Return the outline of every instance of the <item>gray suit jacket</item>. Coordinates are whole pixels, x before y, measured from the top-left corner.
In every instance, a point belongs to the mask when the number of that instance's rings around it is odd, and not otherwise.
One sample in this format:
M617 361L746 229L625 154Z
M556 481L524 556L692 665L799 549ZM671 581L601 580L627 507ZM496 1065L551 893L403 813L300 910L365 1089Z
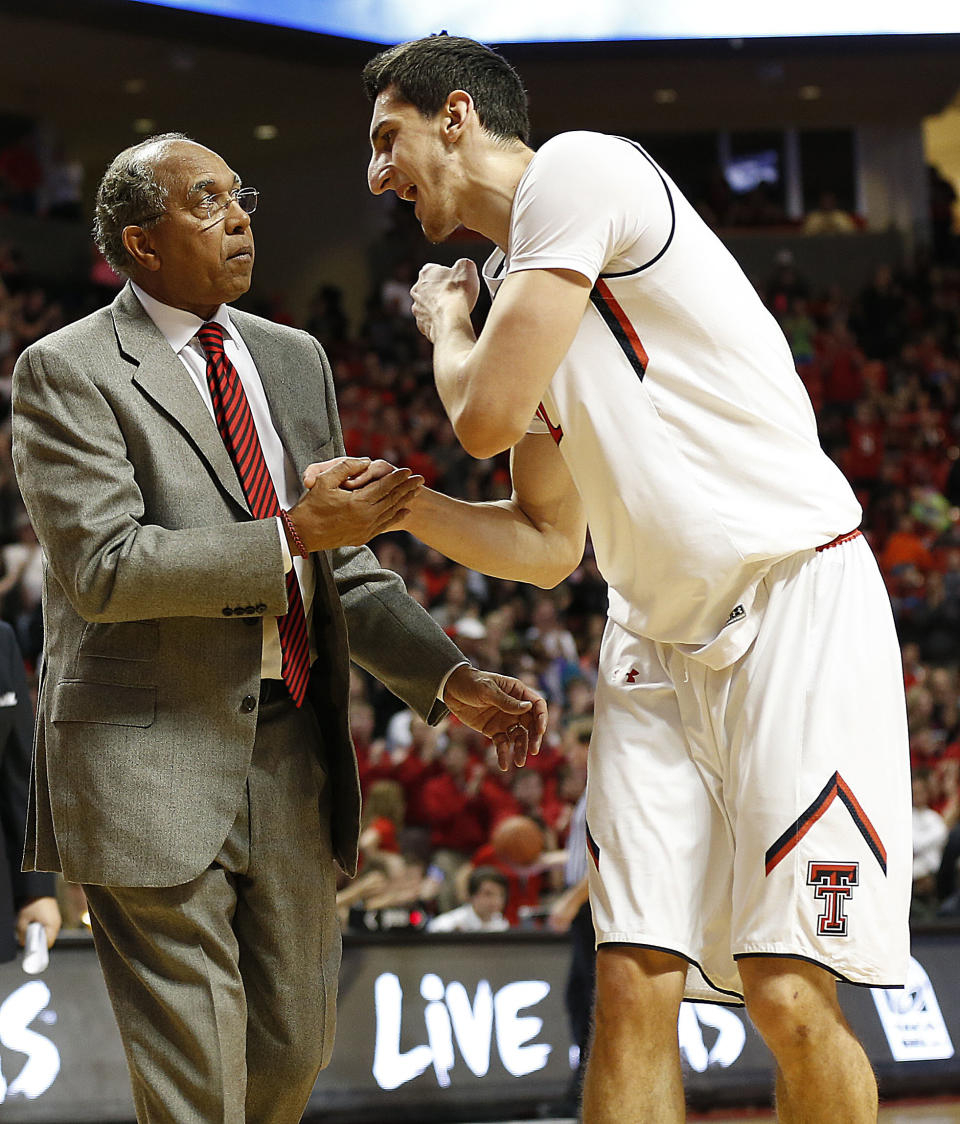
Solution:
M16 365L13 395L13 456L24 501L46 556L44 595L45 637L25 869L60 870L71 880L114 885L171 886L193 879L216 857L239 808L254 742L262 640L261 616L287 611L283 561L276 520L253 520L218 430L187 372L127 285L112 305L37 342ZM322 728L323 744L314 748L333 783L333 850L344 870L355 871L360 790L348 722L348 666L351 656L430 722L446 712L434 697L441 678L463 656L391 573L380 568L368 548L347 548L313 555L317 581L312 620L319 650L308 689ZM298 470L344 452L329 365L317 342L302 332L232 310L231 315L257 365L278 434Z

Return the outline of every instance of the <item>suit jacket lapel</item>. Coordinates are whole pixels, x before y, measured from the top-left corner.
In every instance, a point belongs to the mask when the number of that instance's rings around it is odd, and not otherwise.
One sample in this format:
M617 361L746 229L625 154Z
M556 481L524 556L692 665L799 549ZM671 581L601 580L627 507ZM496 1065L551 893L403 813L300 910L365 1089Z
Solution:
M148 397L181 427L209 467L212 474L245 511L250 512L233 464L214 421L181 362L127 285L113 302L112 311L120 350L137 365L133 379ZM265 322L231 309L231 318L240 332L257 366L270 408L271 417L283 444L299 473L309 464L315 448L298 412L297 390L292 381L281 343ZM322 576L323 600L334 604L338 599L331 563L325 552L314 555ZM321 599L315 595L314 612Z
M121 351L137 365L132 379L150 399L180 426L219 483L244 510L249 510L233 464L210 413L180 360L144 310L128 284L113 303L112 312Z

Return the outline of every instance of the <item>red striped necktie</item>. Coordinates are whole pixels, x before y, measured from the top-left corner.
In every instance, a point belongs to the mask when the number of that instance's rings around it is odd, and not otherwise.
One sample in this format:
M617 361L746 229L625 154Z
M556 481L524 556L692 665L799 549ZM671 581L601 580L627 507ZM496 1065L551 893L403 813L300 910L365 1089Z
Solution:
M235 466L239 480L255 519L266 519L278 516L281 509L263 453L245 391L236 370L224 352L224 331L221 325L211 322L205 324L196 334L207 359L206 373L218 428ZM292 566L286 576L288 603L288 614L277 617L282 657L282 677L295 704L299 707L303 701L309 676L309 646L307 626L299 584L295 570Z

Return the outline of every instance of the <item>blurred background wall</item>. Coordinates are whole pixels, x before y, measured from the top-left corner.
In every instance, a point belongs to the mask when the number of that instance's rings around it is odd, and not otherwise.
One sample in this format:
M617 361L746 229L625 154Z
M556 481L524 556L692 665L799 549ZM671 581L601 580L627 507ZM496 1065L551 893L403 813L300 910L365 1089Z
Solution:
M24 133L36 138L46 160L77 180L83 229L30 229L24 239L10 223L24 216L0 215L0 232L23 244L23 251L77 269L90 251L85 233L93 192L106 163L121 148L154 131L182 130L221 152L264 195L256 219L258 253L254 297L261 302L280 301L300 317L319 283L341 285L352 320L358 319L369 284L368 249L391 223L390 203L370 197L365 186L368 112L358 73L377 45L119 0L5 0L0 13L0 149ZM960 35L507 45L503 50L519 68L529 88L536 142L569 127L626 133L644 141L692 197L709 205L721 178L721 165L773 152L778 179L769 189L786 218L797 223L828 189L873 232L897 231L907 252L929 237L927 162L933 162L960 193Z

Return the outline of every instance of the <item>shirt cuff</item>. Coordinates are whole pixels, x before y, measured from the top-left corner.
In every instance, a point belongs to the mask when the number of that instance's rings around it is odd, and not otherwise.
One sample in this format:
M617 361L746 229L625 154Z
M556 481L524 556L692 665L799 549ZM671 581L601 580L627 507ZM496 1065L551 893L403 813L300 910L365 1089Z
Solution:
M444 675L438 687L436 695L437 701L444 702L443 696L447 683L454 671L463 666L469 666L469 660L463 660L449 669Z
M289 573L293 566L293 562L286 536L285 528L283 520L281 516L277 516L276 521L280 538L284 568L284 574Z

